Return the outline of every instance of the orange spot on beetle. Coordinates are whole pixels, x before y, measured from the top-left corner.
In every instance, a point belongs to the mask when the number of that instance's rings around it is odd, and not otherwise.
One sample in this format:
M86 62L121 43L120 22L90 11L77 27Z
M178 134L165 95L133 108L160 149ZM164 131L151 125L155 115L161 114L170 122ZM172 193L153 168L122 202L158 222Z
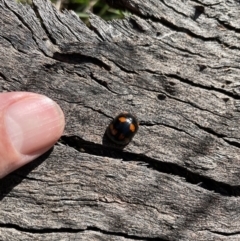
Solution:
M122 140L126 137L122 134L120 134L118 138L120 140Z
M126 122L126 117L119 117L118 120L123 123Z
M130 124L129 130L130 128L131 132L135 132L135 128L136 129L134 124Z
M112 124L109 126L109 127L112 135L116 135L117 134L117 130L115 129L114 128Z

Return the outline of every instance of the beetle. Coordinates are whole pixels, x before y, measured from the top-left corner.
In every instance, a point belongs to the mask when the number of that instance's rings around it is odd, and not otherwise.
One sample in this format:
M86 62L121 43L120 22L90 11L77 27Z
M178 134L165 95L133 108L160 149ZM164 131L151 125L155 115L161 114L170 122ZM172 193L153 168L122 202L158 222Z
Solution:
M107 135L111 141L119 145L127 145L132 139L138 130L139 124L139 123L136 117L132 114L127 112L123 112L116 116L113 120L109 125L107 129Z

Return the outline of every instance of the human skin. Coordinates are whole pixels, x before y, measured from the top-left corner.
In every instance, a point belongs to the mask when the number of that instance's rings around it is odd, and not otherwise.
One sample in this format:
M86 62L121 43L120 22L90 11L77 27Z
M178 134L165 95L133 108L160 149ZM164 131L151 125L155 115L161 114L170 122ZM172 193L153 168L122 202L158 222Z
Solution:
M51 148L55 144L62 134L65 126L64 114L58 104L46 96L28 92L11 92L7 93L0 93L0 178L1 178L20 167L33 160Z

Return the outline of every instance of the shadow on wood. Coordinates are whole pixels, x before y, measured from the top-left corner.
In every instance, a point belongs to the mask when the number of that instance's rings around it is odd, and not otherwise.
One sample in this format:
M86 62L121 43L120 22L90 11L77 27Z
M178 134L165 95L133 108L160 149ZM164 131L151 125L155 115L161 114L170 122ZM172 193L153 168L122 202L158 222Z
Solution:
M21 183L24 179L28 179L27 175L34 169L47 159L50 154L51 153L53 148L50 149L50 150L35 160L21 168L10 174L1 180L0 185L0 201L11 192L13 188L14 188Z

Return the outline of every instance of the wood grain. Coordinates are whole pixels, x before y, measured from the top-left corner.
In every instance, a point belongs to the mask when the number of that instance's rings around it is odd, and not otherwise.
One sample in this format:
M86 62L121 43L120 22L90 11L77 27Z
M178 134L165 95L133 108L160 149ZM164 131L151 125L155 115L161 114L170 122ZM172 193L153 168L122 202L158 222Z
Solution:
M0 237L4 240L200 240L240 240L240 129L239 125L240 111L239 16L240 6L235 0L227 3L216 1L148 1L134 0L108 1L110 5L126 9L133 14L124 19L107 22L91 13L89 28L71 11L58 12L48 0L34 0L32 6L18 4L12 0L0 0L0 92L24 90L45 94L59 103L66 116L66 127L64 135L51 151L32 163L16 171L0 181ZM106 140L104 133L111 119L122 110L135 113L140 121L139 131L130 144L122 150L114 146Z

